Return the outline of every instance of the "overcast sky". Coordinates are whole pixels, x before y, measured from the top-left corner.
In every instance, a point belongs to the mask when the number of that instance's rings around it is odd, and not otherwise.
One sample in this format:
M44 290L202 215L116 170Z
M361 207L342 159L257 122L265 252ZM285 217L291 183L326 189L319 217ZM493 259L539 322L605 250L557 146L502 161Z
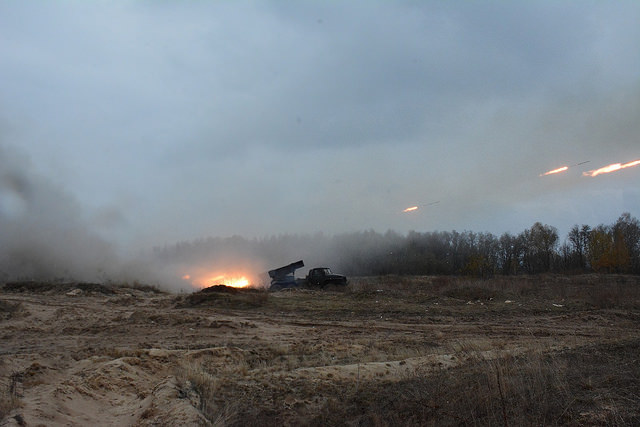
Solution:
M572 224L612 224L623 211L640 217L640 166L590 178L581 173L610 164L640 160L640 1L447 2L443 1L246 1L28 2L7 0L0 5L0 155L29 178L46 184L54 198L66 206L59 215L79 220L90 230L128 248L213 236L259 237L284 233L338 233L370 229L404 231L464 230L518 233L537 221L556 226L563 235ZM20 201L19 187L6 182L0 188L0 214L19 220L31 206ZM544 171L585 162L560 174L540 177ZM421 208L408 214L401 211L415 204ZM57 209L51 199L42 209Z

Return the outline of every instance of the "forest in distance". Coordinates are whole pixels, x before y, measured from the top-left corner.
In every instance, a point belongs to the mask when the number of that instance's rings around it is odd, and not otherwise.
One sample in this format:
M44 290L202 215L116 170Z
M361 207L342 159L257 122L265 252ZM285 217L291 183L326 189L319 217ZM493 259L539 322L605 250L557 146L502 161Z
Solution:
M409 232L405 235L392 231L381 233L371 230L328 236L322 233L307 235L287 234L262 238L247 239L239 236L206 238L153 248L153 260L168 264L202 262L229 257L258 260L262 268L274 268L303 258L317 265L327 265L342 273L353 276L403 275L462 275L486 278L496 275L509 275L551 273L574 274L593 272L598 273L640 274L640 221L629 213L623 213L612 225L574 225L562 242L556 227L538 222L518 234L504 233L498 236L488 232L454 231Z

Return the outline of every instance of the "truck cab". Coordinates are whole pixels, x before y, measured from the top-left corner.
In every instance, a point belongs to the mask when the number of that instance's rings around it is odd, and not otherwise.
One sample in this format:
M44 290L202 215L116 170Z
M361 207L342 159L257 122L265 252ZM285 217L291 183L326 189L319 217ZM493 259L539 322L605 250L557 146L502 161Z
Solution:
M333 273L328 267L311 268L308 273L306 278L309 285L316 286L324 287L329 284L340 285L347 286L347 278L342 275Z

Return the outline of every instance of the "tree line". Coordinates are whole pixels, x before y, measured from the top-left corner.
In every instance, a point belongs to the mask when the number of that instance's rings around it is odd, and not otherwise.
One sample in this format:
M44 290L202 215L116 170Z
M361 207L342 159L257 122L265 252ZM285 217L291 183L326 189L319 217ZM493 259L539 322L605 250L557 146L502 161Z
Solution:
M534 274L551 272L572 274L586 272L640 274L640 221L628 213L623 213L612 225L573 225L562 243L555 227L537 222L527 229L517 234L505 233L499 236L487 232L455 231L410 232L405 235L391 231L380 233L372 230L329 236L320 233L313 235L284 235L258 239L247 239L240 237L202 239L154 249L154 256L163 262L204 261L217 258L222 254L262 260L264 267L275 268L303 258L308 265L327 265L348 275L467 275L481 277L500 275Z
M405 236L384 236L371 232L362 233L359 238L346 238L345 242L351 245L360 239L361 250L347 251L345 255L351 254L350 259L346 259L344 266L354 274L470 275L480 277L499 275L534 274L551 272L564 273L581 273L588 272L640 274L640 221L624 212L613 225L574 225L561 243L556 227L537 222L519 234L504 233L499 237L491 233L461 232L410 232ZM392 242L385 253L367 254L366 247L378 247L376 240Z

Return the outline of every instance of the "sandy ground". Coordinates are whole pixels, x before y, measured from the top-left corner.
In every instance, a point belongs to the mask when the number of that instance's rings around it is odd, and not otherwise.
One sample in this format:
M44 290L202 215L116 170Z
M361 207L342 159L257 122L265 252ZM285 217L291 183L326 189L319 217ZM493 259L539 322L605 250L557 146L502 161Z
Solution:
M336 384L357 388L370 381L393 381L462 364L470 351L489 359L531 351L556 351L590 344L640 338L640 316L625 310L572 307L568 301L541 301L539 307L523 307L521 302L505 299L468 300L443 296L417 301L401 301L383 290L366 295L341 292L301 291L257 294L241 304L222 299L193 303L184 296L155 293L136 289L116 288L113 293L79 289L71 285L59 289L35 292L0 292L0 300L17 310L0 318L0 385L13 403L0 425L54 426L187 425L225 424L225 419L245 399L252 399L253 405L305 415L326 404L327 395L313 390L329 390ZM204 403L194 382L199 379L213 383L215 398Z

